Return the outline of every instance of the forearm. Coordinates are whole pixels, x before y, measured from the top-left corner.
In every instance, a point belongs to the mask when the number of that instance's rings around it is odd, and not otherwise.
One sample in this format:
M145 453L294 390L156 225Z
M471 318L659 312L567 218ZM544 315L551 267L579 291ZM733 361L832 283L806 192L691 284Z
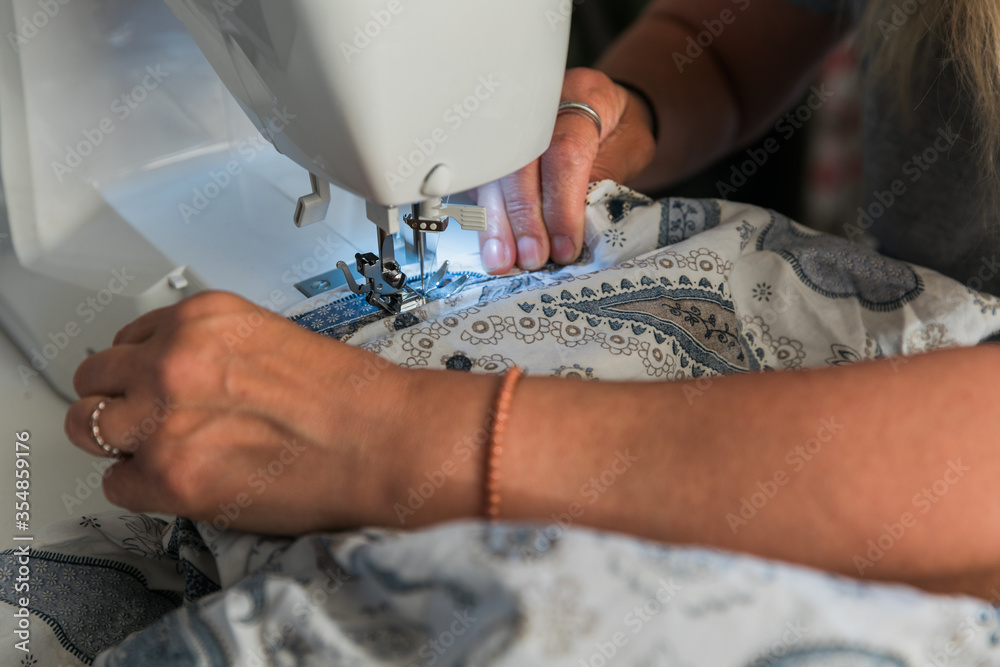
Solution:
M660 131L657 154L651 166L632 184L641 189L652 190L684 177L760 134L800 93L819 60L843 35L846 25L831 18L801 10L781 0L721 0L693 3L682 0L658 0L608 51L596 66L613 78L633 84L647 93L656 109Z
M993 443L995 398L989 389L1000 365L1000 349L979 348L824 370L747 375L688 382L613 384L527 378L516 391L502 467L503 517L569 522L670 542L703 544L754 553L852 575L914 582L945 581L992 569L1000 559L1000 513L993 499L1000 462ZM496 389L496 379L428 372L420 375L422 395L436 396L438 408L425 419L414 416L409 435L398 434L399 446L416 455L406 463L408 483L398 484L392 502L408 508L408 494L450 461L455 467L445 483L404 519L408 527L481 512L483 447L474 448ZM886 532L885 523L892 529L879 551L867 554ZM859 573L857 557L871 561Z

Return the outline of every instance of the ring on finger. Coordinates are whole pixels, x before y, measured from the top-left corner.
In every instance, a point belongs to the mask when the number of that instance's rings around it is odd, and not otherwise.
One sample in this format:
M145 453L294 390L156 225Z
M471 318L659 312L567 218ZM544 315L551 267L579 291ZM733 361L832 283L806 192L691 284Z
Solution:
M90 418L90 429L92 437L95 442L109 457L118 459L124 456L122 451L108 444L102 437L98 421L101 415L110 402L110 399L102 399L92 412Z
M560 104L558 108L558 114L571 113L589 118L596 126L600 137L603 133L603 124L600 116L595 109L585 103L572 101L568 101Z

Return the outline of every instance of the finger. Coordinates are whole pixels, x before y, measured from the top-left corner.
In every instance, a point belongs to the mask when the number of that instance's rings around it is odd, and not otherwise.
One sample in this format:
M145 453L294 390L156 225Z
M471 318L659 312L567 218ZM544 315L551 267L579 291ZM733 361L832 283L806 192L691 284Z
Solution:
M134 377L137 360L136 347L132 345L109 348L86 358L77 369L73 379L74 388L79 396L118 396L127 394L128 378Z
M541 179L541 169L537 160L516 172L500 180L507 214L517 251L517 263L524 270L537 270L546 264L550 255L549 238L543 216Z
M559 119L553 141L541 160L543 212L548 232L552 259L565 265L574 262L582 247L587 189L593 162L596 158L599 146L593 124L589 128L578 125L589 122L584 118L565 115ZM594 136L590 139L585 138L587 133Z
M128 324L118 331L113 340L112 346L130 344L139 344L147 340L160 325L166 317L170 307L164 307L147 312Z
M481 258L484 268L489 274L500 275L507 273L513 268L516 255L513 235L506 211L502 187L499 182L492 182L477 189L477 204L487 208L488 229L479 235Z
M591 182L609 179L624 183L642 172L652 160L656 151L656 142L651 133L648 119L650 115L645 103L637 94L629 92L626 107L617 126L605 140L594 163L590 177Z
M151 492L148 481L144 479L140 472L139 462L129 456L121 459L103 472L103 488L105 496L110 503L134 513L156 512L160 509L156 504L156 494Z
M72 404L67 412L64 424L64 430L71 443L89 454L99 457L108 458L109 454L98 445L93 433L91 421L97 407L102 400L108 400L107 405L96 421L101 437L107 445L128 453L130 448L124 444L122 436L126 431L120 426L122 410L125 406L123 399L109 399L105 396L88 396Z
M602 133L598 133L596 124L590 118L574 113L563 113L558 117L552 142L541 160L541 172L544 216L550 239L552 259L561 263L569 263L575 260L582 248L587 189L591 179L592 168L601 148L602 140L608 136L618 124L627 99L623 92L605 75L591 70L570 70L567 74L562 93L563 101L582 102L594 109L602 119Z

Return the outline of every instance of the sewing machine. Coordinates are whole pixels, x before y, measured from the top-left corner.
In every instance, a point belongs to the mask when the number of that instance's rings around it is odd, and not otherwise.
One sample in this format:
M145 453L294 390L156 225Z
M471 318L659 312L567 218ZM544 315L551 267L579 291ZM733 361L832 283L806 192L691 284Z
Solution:
M458 282L442 286L443 268L427 278L424 265L444 228L485 229L485 211L447 198L512 172L544 152L554 126L568 41L571 2L560 0L170 0L11 0L0 7L0 33L9 43L0 48L0 165L4 189L0 233L0 323L30 361L14 371L26 386L42 375L64 396L72 396L72 373L86 355L109 345L115 331L145 311L174 303L203 289L227 289L274 310L341 284L388 312L402 312L461 287ZM443 258L451 252L449 230L435 250Z

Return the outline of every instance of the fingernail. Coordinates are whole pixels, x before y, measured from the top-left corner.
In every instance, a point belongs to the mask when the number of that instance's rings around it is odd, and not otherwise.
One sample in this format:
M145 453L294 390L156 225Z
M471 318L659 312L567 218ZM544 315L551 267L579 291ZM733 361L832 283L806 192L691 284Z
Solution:
M562 263L567 263L571 261L575 255L576 249L572 240L568 236L559 235L552 238L553 259Z
M543 255L542 245L536 239L529 237L524 237L518 241L518 256L521 267L527 270L534 270L539 268L544 264L546 259Z
M508 263L506 249L499 240L494 238L487 241L484 245L481 252L481 259L485 270L489 273L493 273L504 269Z

